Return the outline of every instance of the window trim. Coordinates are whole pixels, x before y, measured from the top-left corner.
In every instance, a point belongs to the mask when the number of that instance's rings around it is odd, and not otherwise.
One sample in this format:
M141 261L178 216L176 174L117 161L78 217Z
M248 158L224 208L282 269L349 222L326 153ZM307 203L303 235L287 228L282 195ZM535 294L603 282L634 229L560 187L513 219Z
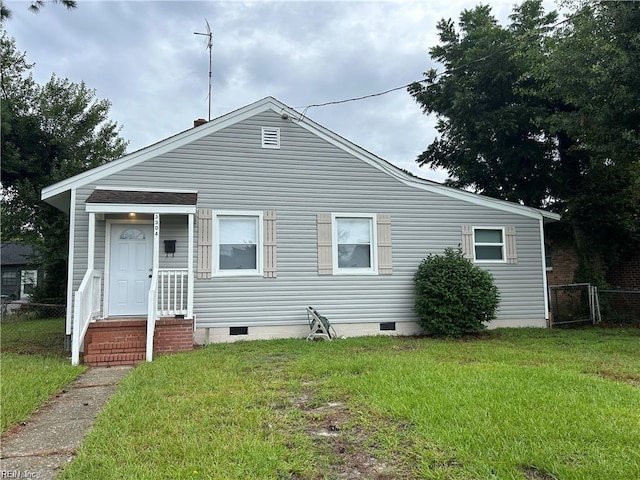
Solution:
M263 211L227 210L216 210L212 212L212 236L213 240L212 269L212 277L230 277L263 276L264 262L264 258L263 251L264 247L263 224ZM219 220L222 217L245 217L254 218L256 222L256 269L244 269L224 270L220 269L220 251Z
M26 287L31 287L36 288L38 285L38 269L31 269L27 268L20 271L20 298L26 298L31 296L34 294L26 291ZM33 281L33 283L28 283L29 279Z
M553 271L553 245L548 242L544 242L544 250L545 268L547 272Z
M333 274L336 275L378 275L378 254L377 231L377 214L357 213L332 213L331 219L332 221L332 252ZM337 221L340 219L349 219L351 218L365 218L370 220L370 260L371 266L368 268L340 268L338 265L338 234Z
M473 257L474 263L507 263L506 227L502 226L474 226L472 229L472 237ZM501 246L502 258L500 259L478 259L476 253L476 246ZM476 242L476 230L497 230L501 231L502 237L502 243L497 243L493 242L489 243L485 242Z

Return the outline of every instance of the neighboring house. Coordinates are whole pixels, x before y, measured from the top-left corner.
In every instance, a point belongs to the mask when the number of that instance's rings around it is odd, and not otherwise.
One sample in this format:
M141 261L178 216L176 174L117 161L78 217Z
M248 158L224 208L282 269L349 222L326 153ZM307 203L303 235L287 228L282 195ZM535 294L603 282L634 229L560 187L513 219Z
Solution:
M413 276L421 260L431 253L442 253L445 248L461 246L468 258L493 274L502 298L496 319L490 326L546 326L547 310L544 223L559 219L555 214L473 194L412 176L297 113L274 98L269 97L121 158L42 190L42 199L70 214L70 236L67 333L73 335L72 360L77 363L88 324L96 331L118 324L93 320L144 317L146 347L134 360L151 359L154 351L172 351L171 338L195 340L197 344L245 339L307 336L306 306L314 306L332 322L341 337L382 333L411 334L420 332L415 313ZM84 346L85 357L98 364L125 362L125 357L100 357L88 347ZM157 326L166 323L176 330L159 336ZM122 328L130 328L130 319L119 323ZM90 342L102 337L93 332Z
M25 300L29 298L38 283L38 267L35 263L34 256L34 251L31 246L13 242L2 243L0 250L1 274L1 294L3 299L8 300Z

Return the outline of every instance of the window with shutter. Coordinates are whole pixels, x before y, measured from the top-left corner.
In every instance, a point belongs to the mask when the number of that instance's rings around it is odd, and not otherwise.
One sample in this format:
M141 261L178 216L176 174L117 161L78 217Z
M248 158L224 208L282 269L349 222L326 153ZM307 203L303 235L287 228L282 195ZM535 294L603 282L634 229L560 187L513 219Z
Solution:
M318 275L353 275L368 274L391 275L393 271L393 265L391 235L391 219L389 215L362 214L338 214L322 213L317 215L318 239Z
M516 226L496 227L474 227L467 225L462 225L461 249L464 257L472 261L479 263L517 263Z

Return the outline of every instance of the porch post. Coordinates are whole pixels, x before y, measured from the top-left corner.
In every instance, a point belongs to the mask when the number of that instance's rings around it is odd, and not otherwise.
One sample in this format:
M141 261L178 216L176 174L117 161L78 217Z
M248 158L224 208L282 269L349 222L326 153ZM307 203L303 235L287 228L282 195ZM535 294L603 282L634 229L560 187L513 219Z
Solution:
M193 317L194 289L194 273L193 269L194 253L194 214L190 213L188 216L188 271L188 289L187 318L192 319Z
M160 220L160 214L154 212L153 219L153 263L152 267L154 272L158 270L159 266L159 242Z
M87 270L94 270L95 256L95 213L91 212L89 213L88 236L88 259Z
M150 363L153 359L153 351L155 327L157 311L157 286L155 282L157 282L157 276L159 265L159 242L160 220L160 214L154 212L153 217L153 249L152 272L153 278L150 290L148 294L146 351L146 361Z

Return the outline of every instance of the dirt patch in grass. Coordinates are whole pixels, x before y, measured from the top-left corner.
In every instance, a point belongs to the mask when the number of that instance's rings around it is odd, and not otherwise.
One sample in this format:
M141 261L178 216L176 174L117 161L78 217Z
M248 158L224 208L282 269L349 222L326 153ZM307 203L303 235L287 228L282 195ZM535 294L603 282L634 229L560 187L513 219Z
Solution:
M603 371L599 371L598 373L601 377L612 380L627 383L635 386L640 387L640 374L625 373L615 372L608 370Z
M535 467L530 466L526 466L521 468L527 480L557 480L556 476Z
M310 436L321 452L325 452L330 464L329 470L322 478L333 478L349 480L362 479L388 480L402 478L409 478L408 472L403 469L401 465L395 465L379 458L379 453L372 444L371 438L375 433L372 425L360 425L351 413L347 405L339 401L331 401L320 404L313 404L308 393L304 392L292 400L293 404L303 412L303 428L306 434Z

